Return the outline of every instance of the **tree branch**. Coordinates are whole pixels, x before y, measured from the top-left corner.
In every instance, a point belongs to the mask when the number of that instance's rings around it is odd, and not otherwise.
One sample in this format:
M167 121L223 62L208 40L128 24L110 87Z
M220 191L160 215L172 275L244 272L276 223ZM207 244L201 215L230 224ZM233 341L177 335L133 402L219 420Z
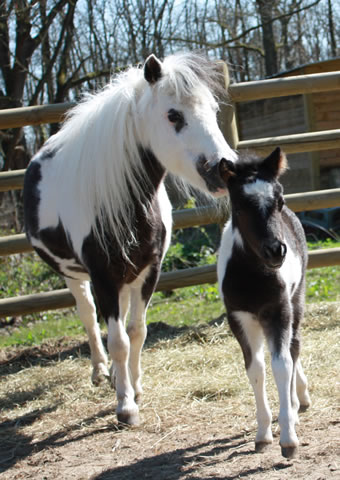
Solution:
M279 15L266 22L261 23L249 28L238 35L237 36L225 41L225 45L236 41L240 39L248 34L253 31L261 28L265 25L290 16L294 15L310 8L319 4L321 0L317 0L312 3L288 13ZM226 29L228 29L228 25L227 25L219 20L209 19L210 22L213 22Z

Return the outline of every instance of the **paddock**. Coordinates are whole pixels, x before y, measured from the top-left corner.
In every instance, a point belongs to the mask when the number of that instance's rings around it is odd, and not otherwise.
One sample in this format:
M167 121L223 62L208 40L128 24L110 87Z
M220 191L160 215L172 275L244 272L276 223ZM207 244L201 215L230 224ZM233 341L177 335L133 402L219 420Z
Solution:
M85 335L45 342L39 347L9 347L1 353L0 378L0 414L1 418L0 469L3 480L17 480L25 478L57 478L103 480L131 480L142 478L166 480L187 479L234 479L238 478L271 480L306 479L314 480L339 478L339 447L338 388L336 381L340 356L338 345L340 303L324 303L308 306L302 330L303 343L302 360L309 381L312 407L301 415L298 433L300 440L299 457L288 461L281 456L277 421L278 403L272 376L268 373L268 393L273 412L274 444L263 454L254 454L254 439L256 431L255 403L242 362L239 346L229 332L224 318L205 318L212 324L183 330L158 324L150 325L148 339L142 357L144 373L144 399L141 411L141 426L128 430L117 430L112 391L108 385L97 389L91 385L89 352Z

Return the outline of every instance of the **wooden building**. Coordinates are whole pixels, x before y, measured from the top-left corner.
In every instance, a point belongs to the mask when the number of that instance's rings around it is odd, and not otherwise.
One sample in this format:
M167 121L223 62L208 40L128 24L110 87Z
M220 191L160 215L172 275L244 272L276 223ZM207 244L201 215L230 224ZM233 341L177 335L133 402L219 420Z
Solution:
M335 91L283 97L240 103L236 105L236 112L239 140L244 140L281 135L336 129L340 128L340 89ZM314 190L340 187L340 149L336 149L317 152L293 154L288 155L290 170L286 173L282 180L284 184L286 193L290 193ZM278 74L275 78L336 71L340 71L340 58L306 65Z

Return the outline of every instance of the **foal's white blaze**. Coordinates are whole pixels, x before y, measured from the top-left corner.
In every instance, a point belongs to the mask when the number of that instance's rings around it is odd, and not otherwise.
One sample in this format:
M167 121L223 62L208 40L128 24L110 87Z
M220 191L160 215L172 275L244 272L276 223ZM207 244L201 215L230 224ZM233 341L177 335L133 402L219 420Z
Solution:
M273 185L269 182L259 179L255 180L257 181L247 184L245 184L243 188L245 194L253 197L253 198L259 206L261 210L265 210L267 206L271 204L274 198L274 194Z

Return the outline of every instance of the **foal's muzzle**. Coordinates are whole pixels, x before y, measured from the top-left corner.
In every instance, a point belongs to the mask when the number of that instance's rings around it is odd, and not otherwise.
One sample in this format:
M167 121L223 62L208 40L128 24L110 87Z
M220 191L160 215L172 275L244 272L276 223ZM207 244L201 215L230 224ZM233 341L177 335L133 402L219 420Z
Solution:
M283 263L285 259L287 251L287 245L278 240L270 242L264 244L262 249L264 260L267 266L271 268L280 268Z

